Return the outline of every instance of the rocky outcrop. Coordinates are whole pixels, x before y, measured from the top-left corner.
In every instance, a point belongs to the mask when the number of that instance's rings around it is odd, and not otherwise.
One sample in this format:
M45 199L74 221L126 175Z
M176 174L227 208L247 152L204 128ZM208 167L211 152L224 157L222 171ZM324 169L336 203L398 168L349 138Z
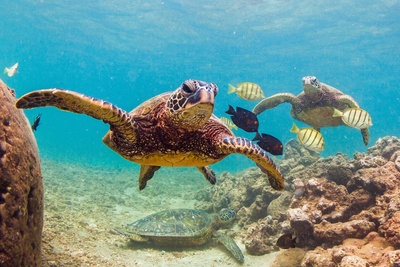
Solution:
M0 80L0 193L0 266L41 266L41 237L43 222L43 187L37 146L28 121L22 111L18 110L14 107L15 99L14 92L10 89Z
M400 263L399 250L395 251L394 249L386 239L382 237L376 232L370 232L364 239L358 239L348 238L340 245L326 249L319 247L306 253L301 263L301 267L323 267L327 266L338 267L363 267L380 266L384 267L388 266L395 267Z
M310 166L297 172L297 180L294 180L295 192L288 213L288 222L291 227L290 232L297 236L296 245L300 247L305 247L309 249L302 262L301 266L400 266L399 252L400 210L400 172L396 165L400 156L400 141L394 137L386 137L378 140L376 144L368 150L367 154L356 153L353 159L349 160L341 154L334 157L319 160ZM365 253L372 250L377 252L371 256ZM355 242L356 246L350 243Z
M260 220L256 223L252 223L251 225L247 227L247 234L245 240L245 246L248 253L252 255L263 255L275 251L279 249L276 244L276 237L281 231L281 224L277 220L273 220L271 216L267 216L267 218Z
M270 203L281 195L281 192L272 189L269 184L265 184L265 175L257 168L251 168L243 172L233 175L227 172L222 173L218 179L218 183L211 189L207 189L196 195L196 199L199 200L196 207L210 212L214 211L218 211L223 208L229 208L235 210L237 213L237 218L240 226L244 226L266 217L268 214L268 208Z
M382 224L379 229L379 231L394 247L399 248L400 248L400 211L396 211L395 213L391 215L389 219L383 223Z
M285 191L277 192L270 189L257 168L253 168L236 175L223 173L221 184L208 197L215 207L232 207L238 211L239 224L246 232L243 236L243 241L249 254L259 255L278 250L276 242L280 236L291 234L294 238L294 246L308 250L301 264L305 266L400 266L399 252L400 243L400 140L395 137L385 137L380 139L364 153L356 153L352 159L341 153L331 157L323 158L316 153L305 150L293 139L285 145L285 153L282 161L278 162L281 170L284 174L286 183ZM367 255L367 251L374 251L374 256Z

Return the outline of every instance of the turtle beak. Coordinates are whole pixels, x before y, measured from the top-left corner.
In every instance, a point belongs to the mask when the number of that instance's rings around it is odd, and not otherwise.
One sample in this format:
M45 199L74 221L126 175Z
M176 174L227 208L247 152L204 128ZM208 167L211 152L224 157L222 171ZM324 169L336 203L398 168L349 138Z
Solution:
M214 90L202 89L201 89L194 95L189 98L186 104L185 108L191 108L195 106L199 109L205 109L209 110L210 108L213 109L214 105L215 95L216 95Z

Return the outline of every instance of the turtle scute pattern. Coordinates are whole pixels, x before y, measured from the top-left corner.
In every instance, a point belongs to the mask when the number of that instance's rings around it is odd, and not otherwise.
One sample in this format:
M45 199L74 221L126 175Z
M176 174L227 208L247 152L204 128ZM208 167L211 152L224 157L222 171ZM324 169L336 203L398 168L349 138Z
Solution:
M214 237L227 248L230 253L234 256L236 260L242 263L244 262L244 257L241 251L232 238L218 229L224 227L231 225L235 218L236 213L232 210L227 209L223 209L217 214L209 214L202 210L184 209L168 209L147 216L125 226L123 230L114 229L116 232L125 236L136 242L148 242L157 245L166 246L177 246L200 245L209 241Z

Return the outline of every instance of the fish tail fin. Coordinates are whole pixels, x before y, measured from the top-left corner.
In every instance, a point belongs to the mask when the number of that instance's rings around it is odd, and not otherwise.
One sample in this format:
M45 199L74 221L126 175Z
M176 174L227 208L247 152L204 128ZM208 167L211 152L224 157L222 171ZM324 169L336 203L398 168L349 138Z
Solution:
M261 134L260 136L259 132L256 132L256 134L253 140L251 141L257 141L261 140Z
M340 111L334 108L334 111L332 117L342 117L343 115L344 114Z
M290 128L290 132L296 133L299 132L299 129L295 123L293 123L293 125L291 129Z
M5 74L7 74L9 70L9 68L5 67L4 71L2 72Z
M233 85L229 84L228 85L228 94L232 94L232 93L236 92L236 89Z
M225 113L232 115L236 114L235 113L235 112L234 108L230 105L228 105L229 107L227 111Z

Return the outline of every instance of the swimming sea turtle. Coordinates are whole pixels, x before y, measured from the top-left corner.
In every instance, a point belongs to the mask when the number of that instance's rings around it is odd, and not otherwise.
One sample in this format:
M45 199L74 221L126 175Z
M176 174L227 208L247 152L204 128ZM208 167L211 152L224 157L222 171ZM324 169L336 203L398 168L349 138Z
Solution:
M351 96L343 94L341 91L326 84L319 82L317 78L313 76L303 77L303 92L296 96L290 93L280 93L269 97L262 100L254 107L253 112L257 115L268 109L273 108L283 103L288 102L292 105L291 111L291 115L293 118L312 126L319 131L323 127L345 125L340 117L333 117L334 109L335 108L341 111L345 110L347 108L359 108L358 104ZM361 130L363 141L365 145L368 145L369 137L369 130L367 128Z
M147 183L161 166L177 167L182 166L196 166L211 184L215 184L216 180L214 173L208 166L221 160L232 153L243 154L255 162L263 172L268 174L268 179L273 189L282 190L284 186L284 181L280 172L264 150L247 139L235 136L223 122L212 114L214 105L214 99L219 89L215 84L194 80L187 80L173 92L164 93L147 100L129 113L108 102L71 91L56 89L51 89L34 91L23 96L16 102L16 107L26 109L45 106L54 106L60 109L85 114L109 124L111 128L103 138L104 143L127 160L141 164L139 183L139 190L144 189Z
M123 230L113 229L118 233L130 238L131 240L139 242L146 242L157 245L164 246L181 246L200 245L206 243L214 237L227 248L236 259L243 264L244 257L241 251L232 238L218 229L229 226L235 220L235 211L228 209L223 209L217 214L209 214L202 210L184 209L170 209L158 212L145 217L125 226Z

